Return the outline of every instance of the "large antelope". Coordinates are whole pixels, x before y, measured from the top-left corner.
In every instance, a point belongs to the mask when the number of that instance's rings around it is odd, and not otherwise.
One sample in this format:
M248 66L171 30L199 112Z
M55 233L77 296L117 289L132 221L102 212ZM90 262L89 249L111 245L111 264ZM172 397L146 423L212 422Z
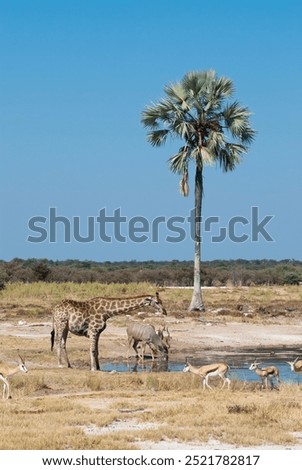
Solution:
M14 375L19 372L27 373L28 371L27 366L26 368L25 363L21 356L19 355L20 361L19 359L19 364L16 366L12 366L2 362L0 364L0 378L2 381L4 385L3 386L3 399L7 399L10 398L10 392L9 379Z
M258 366L262 363L261 362L257 362L256 360L250 365L249 370L254 370L257 375L261 378L262 385L265 383L266 390L268 387L268 380L270 380L271 388L273 388L273 378L277 378L276 379L279 385L281 382L279 376L279 369L275 366L269 366L260 369Z
M212 390L214 389L209 385L208 381L209 377L219 376L223 381L222 390L227 382L228 390L230 387L230 379L226 376L230 369L229 365L226 363L217 363L206 365L199 367L195 367L188 362L184 366L183 372L190 372L197 375L201 377L203 388L207 387Z
M296 373L302 373L302 358L301 360L298 356L293 362L287 361L285 362L290 365L292 371Z
M152 361L159 352L163 355L166 360L168 357L168 352L170 345L170 341L171 337L168 331L168 336L164 337L163 330L159 329L157 333L153 325L137 323L133 323L127 327L128 343L128 358L130 355L130 349L132 346L135 351L137 356L143 360L146 346L148 345L151 351ZM141 342L141 354L139 354L137 347Z

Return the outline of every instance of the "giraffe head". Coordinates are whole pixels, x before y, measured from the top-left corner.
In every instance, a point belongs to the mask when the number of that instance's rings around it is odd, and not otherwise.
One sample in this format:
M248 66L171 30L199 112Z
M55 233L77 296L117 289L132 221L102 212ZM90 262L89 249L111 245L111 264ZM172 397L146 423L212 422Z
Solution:
M154 308L162 314L167 316L167 312L165 308L164 308L158 292L157 291L155 296L147 296L145 299L145 303L143 303L147 306L150 306Z

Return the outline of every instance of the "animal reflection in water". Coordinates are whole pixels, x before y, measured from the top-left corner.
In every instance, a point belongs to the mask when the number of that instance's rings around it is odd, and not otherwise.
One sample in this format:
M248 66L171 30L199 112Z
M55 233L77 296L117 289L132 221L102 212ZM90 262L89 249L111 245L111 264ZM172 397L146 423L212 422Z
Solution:
M128 371L131 372L166 372L169 370L168 367L168 360L162 359L142 361L138 358L137 357L134 364L131 364L128 361Z

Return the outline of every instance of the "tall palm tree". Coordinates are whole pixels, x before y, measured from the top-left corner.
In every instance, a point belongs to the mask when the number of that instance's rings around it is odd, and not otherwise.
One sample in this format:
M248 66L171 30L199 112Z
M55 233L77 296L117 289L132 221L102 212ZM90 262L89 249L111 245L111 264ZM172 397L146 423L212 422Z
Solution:
M168 136L181 141L181 145L177 153L170 157L169 164L171 171L181 175L180 190L184 196L188 196L189 192L188 180L190 163L193 162L195 167L195 200L194 213L195 231L194 286L192 299L189 310L205 311L201 290L200 262L201 258L201 215L203 192L203 176L204 166L218 162L224 171L232 171L240 163L242 154L246 152L256 133L251 127L249 121L250 113L247 108L240 105L238 101L228 102L234 92L234 87L231 80L224 77L218 78L214 70L187 73L180 82L168 85L164 89L165 97L158 102L146 107L142 114L142 123L148 130L147 139L151 145L158 147L166 143Z

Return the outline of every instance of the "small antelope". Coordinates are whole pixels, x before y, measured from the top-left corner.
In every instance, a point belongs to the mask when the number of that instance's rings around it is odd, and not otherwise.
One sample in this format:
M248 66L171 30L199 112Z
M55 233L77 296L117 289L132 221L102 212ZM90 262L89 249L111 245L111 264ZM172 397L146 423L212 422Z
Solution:
M279 376L279 370L277 367L273 366L269 366L260 369L258 366L262 363L255 360L251 365L248 370L254 370L257 375L261 378L262 384L262 385L265 383L266 390L268 387L268 379L270 380L271 388L273 388L273 377L275 377L279 385L281 382Z
M7 399L10 398L10 392L9 381L10 377L14 375L19 372L22 372L27 373L28 371L27 366L26 368L25 363L21 356L19 355L20 360L18 366L13 367L5 363L0 362L0 378L3 382L3 399Z
M298 357L292 362L286 361L286 363L290 365L292 371L296 373L302 373L302 359L298 359L300 358Z
M191 365L191 364L187 362L182 372L190 372L197 375L202 378L203 389L207 387L212 390L214 389L208 384L208 378L211 377L218 376L224 381L221 388L222 390L227 382L229 390L230 386L230 379L224 376L229 372L230 368L228 364L224 363L218 363L206 365L199 367L195 367Z

